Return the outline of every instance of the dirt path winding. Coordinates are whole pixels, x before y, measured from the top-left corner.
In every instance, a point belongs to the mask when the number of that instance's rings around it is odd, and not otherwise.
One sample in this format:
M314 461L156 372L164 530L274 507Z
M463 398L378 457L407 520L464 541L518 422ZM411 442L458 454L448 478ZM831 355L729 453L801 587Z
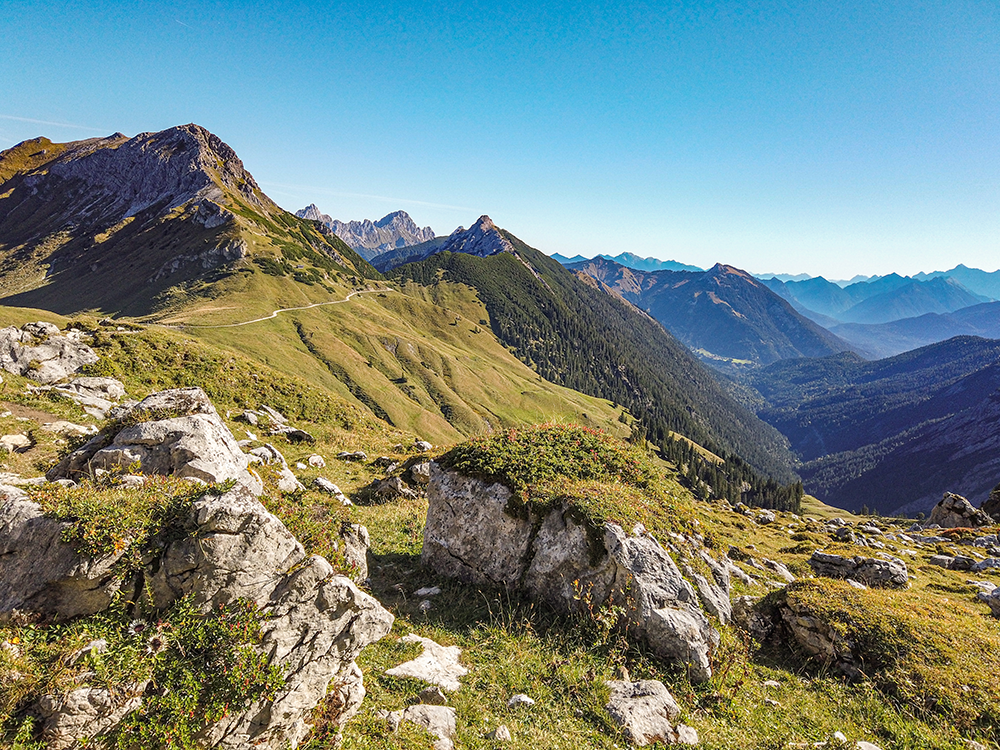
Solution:
M285 312L305 310L317 307L344 303L349 301L353 297L360 294L392 292L396 290L385 288L387 289L376 289L355 291L347 295L344 299L310 304L305 306L297 307L276 309L270 315L255 319L236 323L216 325L204 325L183 323L179 324L174 324L180 327L215 329L240 327L276 318L279 313Z

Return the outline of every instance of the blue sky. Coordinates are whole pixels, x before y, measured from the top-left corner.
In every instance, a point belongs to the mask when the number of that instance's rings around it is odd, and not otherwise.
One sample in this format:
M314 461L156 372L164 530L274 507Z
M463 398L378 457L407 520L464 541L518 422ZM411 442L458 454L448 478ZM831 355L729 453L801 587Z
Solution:
M0 149L35 135L68 141L120 131L130 135L197 121L234 147L269 195L290 211L312 202L338 219L377 218L399 207L442 234L486 214L536 248L568 255L631 252L708 266L719 260L753 271L823 274L829 277L942 270L961 262L990 270L1000 267L1000 6L994 0L720 3L385 2L381 3L91 2L5 2L0 17Z

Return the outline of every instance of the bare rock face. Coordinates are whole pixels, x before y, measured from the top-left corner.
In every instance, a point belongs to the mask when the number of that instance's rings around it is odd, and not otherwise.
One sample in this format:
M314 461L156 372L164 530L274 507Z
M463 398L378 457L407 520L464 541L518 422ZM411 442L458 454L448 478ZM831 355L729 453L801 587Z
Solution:
M645 746L661 742L667 744L698 744L698 736L694 730L682 725L674 726L673 721L680 715L680 707L661 681L645 680L637 682L610 681L606 684L612 689L607 709L613 721L621 727L627 739L634 745Z
M977 509L964 497L951 493L945 493L943 499L933 508L927 521L928 525L936 524L944 528L973 527L992 525L995 521L984 509Z
M263 701L206 728L202 741L206 747L233 749L251 747L278 749L299 743L308 734L307 714L326 694L332 683L342 698L341 723L359 708L365 689L355 661L362 648L388 634L394 617L319 556L307 557L297 539L242 485L223 495L206 495L193 503L189 524L194 533L170 543L142 573L156 606L162 609L189 593L204 613L238 598L250 598L265 610L261 649L285 672L285 684L271 701ZM59 536L65 524L42 517L39 506L21 499L10 499L0 509L0 622L17 610L43 613L57 620L102 611L110 602L111 558L96 561L77 554ZM68 696L46 698L40 708L47 728L67 748L76 740L107 730L135 706L94 688L83 686ZM134 591L135 581L123 582L122 590Z
M78 688L60 696L43 696L38 707L43 723L42 733L50 750L67 750L78 746L77 739L110 730L128 714L141 706L142 700L139 694L144 686L133 686L133 689L117 695L106 688L92 687Z
M568 508L556 508L539 518L520 517L509 512L511 493L507 487L445 471L433 463L427 493L429 506L421 561L439 573L475 583L492 583L526 591L530 596L563 611L581 613L609 602L626 605L629 630L644 640L664 659L687 665L692 679L702 682L711 676L710 653L719 640L700 607L695 589L684 578L667 551L649 534L628 535L616 524L605 524L601 530L591 529Z
M21 491L7 488L6 499L0 502L0 622L7 621L15 610L40 613L57 620L96 613L108 607L120 584L110 573L119 556L111 555L95 559L78 555L71 546L62 542L62 535L68 524L44 516L40 506L26 499Z
M136 405L113 411L112 416L127 423L136 422L119 430L113 435L100 434L65 458L47 474L49 481L62 478L75 479L99 469L107 470L126 467L139 461L143 473L192 478L210 483L221 482L233 479L259 487L259 482L247 472L249 461L201 388L183 388L154 393Z
M25 376L44 384L51 384L71 376L87 365L98 362L98 357L90 347L84 343L75 331L63 336L54 325L42 322L25 324L21 329L11 326L0 330L0 367L10 373Z
M860 675L859 662L853 653L854 643L842 635L829 623L806 609L799 602L787 601L779 609L782 620L796 643L809 655L853 679Z
M349 246L367 260L387 251L419 244L436 238L434 232L430 227L419 228L405 211L398 211L391 213L376 221L364 220L343 222L335 219L321 212L315 204L310 205L296 212L296 216L321 222L345 242Z
M904 588L908 586L908 572L905 562L897 558L883 559L856 557L852 558L815 551L808 562L817 575L859 581L871 586L881 587Z

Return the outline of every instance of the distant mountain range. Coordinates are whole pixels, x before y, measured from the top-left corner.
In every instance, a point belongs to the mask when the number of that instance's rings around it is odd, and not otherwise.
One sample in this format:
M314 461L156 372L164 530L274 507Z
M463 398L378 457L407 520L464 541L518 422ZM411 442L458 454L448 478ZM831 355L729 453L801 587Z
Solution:
M805 462L801 470L807 491L838 507L857 509L864 504L885 514L927 512L946 491L958 492L979 504L995 484L1000 470L997 436L1000 432L1000 341L971 337L958 337L883 360L867 362L852 354L779 362L746 374L747 381L757 390L766 405L757 413L789 438L793 449Z
M643 258L629 252L624 252L615 256L603 254L595 256L594 260L601 258L607 259L629 268L646 271L668 270L677 271L701 271L705 269L671 260L662 260L651 257ZM567 257L556 253L549 256L566 266L591 260L581 255L577 255L573 257Z
M631 269L603 257L572 264L568 267L598 281L609 291L627 300L654 317L674 335L710 362L717 364L721 362L767 364L783 359L799 357L820 357L851 349L850 345L799 313L789 304L748 273L720 263L708 271L673 271L665 270L646 272Z
M395 211L374 222L368 219L344 222L333 218L321 212L314 203L294 213L298 217L321 222L366 260L370 260L380 254L401 248L426 242L435 238L435 232L429 227L420 228L405 211Z
M783 281L773 278L763 282L773 291L791 302L803 314L827 326L839 323L878 324L931 313L947 313L991 300L973 293L953 279L943 276L920 280L892 274L870 281L858 282L842 287L821 277L800 281Z
M1000 302L989 302L963 308L954 312L942 314L930 313L917 317L906 318L882 324L837 324L830 327L831 331L854 346L858 351L873 359L888 357L955 337L969 335L1000 340Z

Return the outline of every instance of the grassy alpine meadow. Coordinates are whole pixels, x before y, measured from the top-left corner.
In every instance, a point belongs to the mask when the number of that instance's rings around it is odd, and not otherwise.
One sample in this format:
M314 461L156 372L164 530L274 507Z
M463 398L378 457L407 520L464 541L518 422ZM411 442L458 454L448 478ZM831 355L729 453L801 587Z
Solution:
M443 375L449 365L453 394L473 394L458 376L474 381L471 357L511 357L498 343L473 349L462 341L487 342L475 329L476 301L456 286L451 300L373 294L356 307L341 305L263 324L274 340L248 330L225 343L222 334L148 326L108 326L80 316L74 322L92 332L100 360L89 373L119 377L135 399L162 388L197 385L205 389L237 438L278 447L307 489L286 495L276 491L274 467L255 467L268 488L262 500L311 551L342 567L336 532L344 521L363 523L371 534L369 591L397 617L392 633L360 655L368 695L359 715L338 730L335 705L318 706L309 749L341 747L426 750L432 738L412 725L391 733L378 711L402 709L425 685L385 675L385 670L415 656L419 650L398 640L411 632L462 648L468 674L447 702L457 709L458 748L497 748L486 736L503 723L511 732L510 748L625 748L628 743L605 712L610 678L661 679L682 705L681 721L698 730L702 747L715 750L805 747L843 731L850 741L867 740L886 750L917 748L968 750L967 739L996 748L1000 629L963 574L928 564L930 554L968 550L954 541L907 551L902 542L886 541L884 551L905 558L912 577L909 588L897 591L863 590L813 576L806 561L814 549L872 557L874 550L836 541L823 525L829 519L863 520L805 497L800 515L780 511L765 525L721 502L695 499L678 468L615 436L628 431L608 402L579 396L553 416L542 405L557 402L561 389L538 382L523 364L503 395L517 408L490 414L492 429L463 433L438 410L443 426L430 453L414 447L421 420L380 421L308 345L335 364L358 356L357 367L376 373L396 362L410 384L414 366ZM427 504L421 496L373 504L368 488L387 472L376 459L385 456L398 475L425 458L512 487L516 512L568 503L596 528L609 520L629 529L638 523L677 551L678 562L705 573L697 551L735 558L756 582L734 584L734 594L761 597L763 612L794 599L852 643L865 666L853 682L779 637L757 642L737 627L714 623L721 635L710 682L696 685L623 635L621 610L593 607L585 618L562 617L509 591L451 581L421 568L420 557ZM33 750L34 717L26 709L39 694L68 689L86 671L120 690L148 678L172 685L177 702L161 701L104 743L111 747L189 747L191 741L190 711L207 718L268 693L277 678L252 656L257 613L245 607L224 621L242 623L227 636L220 620L192 618L181 602L168 613L111 612L55 626L26 620L0 626L0 696L4 747ZM180 520L192 498L190 484L156 480L128 492L109 479L72 489L32 489L46 511L68 521L67 539L92 554L122 553L123 574L166 535L186 533ZM30 475L50 465L73 445L36 428L37 416L19 423L12 406L86 423L78 405L28 390L26 380L4 375L9 416L0 416L0 428L29 430L36 444L6 458L9 468ZM452 337L430 352L401 334L393 356L382 342L380 314L397 305L424 314ZM316 440L297 444L237 419L243 409L272 405ZM367 393L388 412L401 397L426 413L427 377L407 395L391 380ZM371 342L358 335L347 350L332 350L321 327L350 310L334 339L370 320ZM751 559L781 562L800 580L784 588L773 575L746 562ZM233 663L239 683L213 682L202 663ZM310 486L319 475L336 483L355 504L347 506ZM908 520L865 518L888 534L906 527ZM506 701L523 692L537 701L529 708L509 709ZM528 400L516 388L532 383L547 396ZM336 460L338 451L365 451L365 461ZM80 651L99 638L109 645L101 654ZM315 378L286 374L307 362ZM204 654L197 663L176 659L183 651ZM416 596L425 585L442 589L438 596ZM585 410L591 421L576 425L571 417ZM325 458L325 468L307 463L315 453ZM12 324L45 317L16 314ZM410 342L418 360L405 360Z

